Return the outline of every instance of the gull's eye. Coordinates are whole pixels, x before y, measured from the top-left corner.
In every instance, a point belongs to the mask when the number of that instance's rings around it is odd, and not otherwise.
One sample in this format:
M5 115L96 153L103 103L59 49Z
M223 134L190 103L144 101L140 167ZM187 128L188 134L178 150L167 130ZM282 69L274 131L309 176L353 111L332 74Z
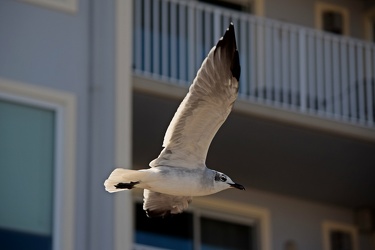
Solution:
M226 182L227 180L226 176L222 175L220 178L220 179L222 182Z

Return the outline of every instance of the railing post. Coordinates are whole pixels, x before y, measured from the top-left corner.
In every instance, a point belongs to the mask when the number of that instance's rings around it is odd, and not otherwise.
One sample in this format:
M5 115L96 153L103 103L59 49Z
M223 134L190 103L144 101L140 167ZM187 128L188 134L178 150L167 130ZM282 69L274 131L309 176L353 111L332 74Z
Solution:
M160 75L161 74L160 69L160 60L159 62L160 56L160 43L159 45L160 39L159 41L160 33L159 23L160 17L160 13L159 8L160 4L159 0L154 0L153 5L153 17L152 26L153 32L152 51L153 55L152 68L152 73L156 75Z
M186 21L187 21L186 16L186 10L187 6L184 4L180 4L179 7L179 16L178 14L179 22L179 74L179 79L184 85L188 81L187 70L187 55L188 57L187 48L187 40L188 38L186 26L187 26Z
M300 29L299 32L299 72L300 92L300 111L305 112L307 107L306 88L307 77L306 70L307 66L306 49L306 34L304 29Z
M264 79L264 87L265 89L264 94L264 98L267 103L272 103L274 100L272 96L273 86L272 79L273 81L273 75L275 72L272 62L273 62L273 54L276 52L272 50L272 41L273 39L271 31L271 23L269 22L264 22L264 41L265 39L264 45L265 49L264 50L264 72L265 70Z
M264 20L262 19L257 19L256 24L256 31L257 43L256 47L257 59L257 89L257 99L261 99L261 101L264 101L263 89L266 87L264 78L265 70L264 64L265 62L265 57L264 42L265 44L264 35Z
M168 14L169 16L168 9L168 2L163 0L162 0L161 13L161 19L162 17L161 24L161 52L161 57L162 73L162 77L167 78L170 76L169 73L169 59L168 55L169 51L168 26L169 26L168 21Z
M170 77L175 80L177 80L178 75L177 70L178 72L177 65L177 57L178 53L177 48L177 19L177 4L174 2L170 2L170 7L169 5L170 11L169 10L170 17L169 21L170 25L170 31L169 29L170 40L170 47L169 45L170 53Z
M362 45L358 42L356 45L356 49L357 55L356 53L357 59L356 61L357 65L356 69L357 71L357 78L356 82L358 87L358 98L359 118L359 123L364 124L365 122L365 111L364 84L364 80L363 67L364 69L363 60L364 60L363 55L363 49Z
M194 1L190 1L189 5L188 6L188 41L189 39L188 46L188 54L187 52L188 58L188 81L191 82L193 81L195 74L195 46L194 48L195 40L195 5Z
M144 0L143 18L144 24L144 30L143 28L144 36L143 42L144 44L144 52L143 59L144 69L145 73L149 74L153 73L151 71L151 42L152 44L151 35L151 20L150 22L151 14L151 4L150 0Z
M221 27L220 23L221 25L220 19L221 15L221 11L219 9L215 9L214 14L214 27L213 31L214 29L213 35L214 33L214 39L215 41L219 39L221 36L222 34Z
M342 104L343 105L341 105L343 118L347 120L349 117L350 110L349 103L349 73L348 65L349 67L348 57L348 48L347 41L340 43L340 58L341 64L340 68L341 76L341 90L340 90L342 97L341 96Z
M364 84L365 84L365 95L366 104L365 102L366 110L366 117L367 125L373 125L373 118L374 120L373 114L374 116L373 109L373 102L374 104L373 97L373 87L371 82L373 78L372 79L371 64L371 52L370 45L365 46L365 55L366 57L365 62L365 67L366 75Z
M142 4L141 6L142 1L135 1L135 10L134 17L135 15L134 34L135 39L134 46L135 47L134 58L135 70L138 71L142 71L142 43L141 45L142 37L142 26L141 28L142 20Z
M350 41L349 44L349 90L350 100L349 98L350 104L350 117L351 121L355 122L358 120L357 107L356 102L357 104L357 97L356 99L357 94L356 85L356 79L357 77L355 69L355 45L353 41Z

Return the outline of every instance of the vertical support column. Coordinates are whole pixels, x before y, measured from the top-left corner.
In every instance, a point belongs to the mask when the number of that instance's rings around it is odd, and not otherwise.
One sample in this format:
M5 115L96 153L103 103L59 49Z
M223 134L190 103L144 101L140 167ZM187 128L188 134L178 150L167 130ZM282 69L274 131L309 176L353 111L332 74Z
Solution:
M114 231L114 196L104 191L103 181L118 163L115 162L115 143L116 137L114 129L116 115L113 111L115 108L115 102L108 101L116 99L116 87L115 72L116 64L115 60L117 52L113 45L114 45L116 37L116 32L114 28L115 22L114 16L116 12L115 1L90 0L88 36L90 42L88 50L87 95L87 104L83 107L87 112L86 117L82 118L87 129L87 162L82 165L87 165L87 167L83 166L87 171L87 180L82 179L83 184L88 186L87 192L85 196L87 200L85 215L87 216L86 228L80 228L81 230L87 230L87 239L87 245L86 249L94 250L109 249L114 249L114 243L113 239ZM125 23L130 23L129 28L121 25L121 29L132 32L132 19L127 20ZM130 65L132 60L131 53L126 55ZM85 237L85 232L80 232L79 237ZM129 40L133 37L129 35Z
M132 138L131 134L132 126L132 61L132 38L133 34L132 30L133 1L116 0L115 39L115 47L116 51L115 72L115 165L125 168L132 168ZM114 226L114 250L133 249L133 205L131 196L131 192L123 192L115 195L114 208L114 216L113 220Z

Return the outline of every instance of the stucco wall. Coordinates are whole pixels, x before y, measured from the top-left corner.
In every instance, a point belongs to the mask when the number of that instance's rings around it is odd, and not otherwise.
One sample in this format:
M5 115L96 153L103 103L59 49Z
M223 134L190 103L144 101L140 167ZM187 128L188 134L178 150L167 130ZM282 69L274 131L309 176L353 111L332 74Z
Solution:
M323 240L322 223L325 221L333 221L341 223L354 224L354 213L349 209L318 203L308 201L261 191L252 189L249 186L245 192L241 192L237 190L227 190L214 195L213 197L229 200L254 206L262 207L269 210L271 219L271 227L272 249L277 250L285 250L285 243L289 240L294 241L299 249L310 250L323 249Z
M363 10L363 2L354 0L326 0L322 1L314 0L306 0L302 1L296 0L264 0L265 10L265 16L270 18L288 22L305 26L315 28L315 3L319 2L326 3L334 4L342 7L347 8L350 13L350 36L363 39L364 35Z
M75 220L75 249L113 249L113 220L112 216L113 204L113 198L104 191L103 184L105 178L114 167L113 158L114 137L113 133L114 121L114 28L114 1L78 0L78 12L72 14L18 1L8 0L0 0L0 77L25 83L66 91L75 95L77 100L76 177Z

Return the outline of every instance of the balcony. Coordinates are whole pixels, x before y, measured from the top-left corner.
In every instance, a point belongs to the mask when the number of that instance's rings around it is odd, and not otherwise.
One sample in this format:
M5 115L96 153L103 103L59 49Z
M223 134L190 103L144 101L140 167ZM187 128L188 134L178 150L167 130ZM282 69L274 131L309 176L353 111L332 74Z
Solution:
M298 26L257 17L200 3L196 1L154 0L138 0L133 2L134 8L133 85L133 164L135 168L143 168L159 154L165 130L205 56L223 33L230 21L234 21L242 68L240 94L232 113L216 135L208 154L206 165L223 172L230 172L234 179L252 189L262 190L273 193L352 208L375 206L374 189L374 154L375 146L374 111L374 88L375 56L374 45L355 39L337 36Z
M339 36L300 26L259 17L194 1L160 0L141 0L134 2L134 41L133 66L135 75L179 86L189 86L206 55L223 33L231 20L235 26L242 70L240 82L239 100L310 115L366 127L373 128L375 116L374 84L375 78L375 44L352 38Z

